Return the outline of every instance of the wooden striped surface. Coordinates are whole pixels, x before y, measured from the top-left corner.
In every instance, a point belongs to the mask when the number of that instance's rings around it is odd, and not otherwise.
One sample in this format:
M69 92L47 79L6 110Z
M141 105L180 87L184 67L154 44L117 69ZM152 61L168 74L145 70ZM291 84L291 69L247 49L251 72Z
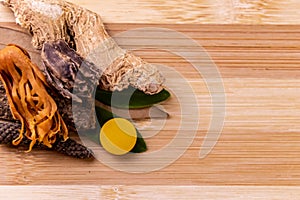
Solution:
M177 70L188 80L196 93L200 112L200 125L192 144L180 159L165 168L149 173L135 174L116 171L97 161L87 162L44 151L34 151L27 155L23 151L0 146L0 161L2 165L0 169L1 199L47 199L50 195L54 198L77 199L210 199L298 199L300 179L300 126L298 122L300 118L299 82L300 50L299 2L295 0L283 1L279 0L271 1L260 0L252 1L230 0L222 1L183 1L188 3L152 0L127 2L123 1L84 1L73 1L101 14L111 35L115 35L124 31L147 27L166 28L180 32L192 38L205 48L216 64L223 78L227 104L224 128L218 142L211 153L205 159L199 159L199 151L209 126L212 106L210 94L202 77L196 74L191 65L183 59L171 53L158 49L164 47L151 48L151 40L143 35L143 29L137 37L116 37L122 47L130 49L136 48L135 53L151 63L162 64ZM172 115L161 132L146 140L151 152L165 146L174 136L178 125L180 109L177 99L173 98L162 106ZM13 14L7 9L0 5L0 22L14 22ZM173 38L174 48L189 52L192 58L196 50L183 44L177 38ZM139 41L148 42L148 46L140 45ZM154 125L147 126L152 130L159 129ZM156 38L164 37L164 33L159 33ZM140 127L150 125L145 122ZM194 56L196 61L202 57ZM7 27L8 23L0 23Z
M250 186L246 187L234 186L160 186L139 186L141 185L128 186L114 185L110 186L74 185L70 185L66 186L4 186L0 188L0 199L15 199L30 200L51 199L70 200L68 199L79 200L85 199L94 200L102 199L113 200L129 200L133 199L154 200L162 200L167 199L178 200L187 199L197 200L201 199L210 200L222 200L226 199L235 200L243 199L254 200L277 199L285 199L294 200L298 199L300 187L289 187L285 186L275 187L260 187Z
M168 23L172 24L177 23L195 23L224 24L300 24L300 15L299 11L300 2L297 0L179 0L175 1L169 0L133 0L129 1L123 0L95 1L97 0L68 0L81 5L102 15L105 22L110 23ZM0 21L13 21L12 15L9 9L0 6Z
M0 184L115 184L138 185L245 185L300 185L299 155L300 147L299 121L300 115L299 108L300 102L298 93L300 85L298 67L300 63L299 32L300 26L270 26L228 25L147 25L176 30L191 37L204 47L212 57L221 72L223 78L227 101L224 128L220 138L213 150L206 159L199 159L199 151L209 126L212 105L210 95L202 78L196 74L191 65L181 58L157 49L146 49L138 43L134 43L134 38L128 38L116 37L117 41L125 48L139 48L135 53L151 63L163 64L178 70L192 86L196 93L200 112L200 126L193 143L180 159L163 169L154 172L143 174L133 174L116 171L96 161L88 162L69 158L48 152L34 151L29 154L1 146L1 154L0 158L2 163ZM151 151L161 148L169 142L175 135L180 119L180 110L175 97L170 101L164 103L164 107L172 116L158 134L146 140ZM147 26L131 24L106 24L111 35L124 31ZM150 125L150 130L155 130L160 128ZM175 45L175 48L189 48L185 46ZM187 50L193 53L193 48Z

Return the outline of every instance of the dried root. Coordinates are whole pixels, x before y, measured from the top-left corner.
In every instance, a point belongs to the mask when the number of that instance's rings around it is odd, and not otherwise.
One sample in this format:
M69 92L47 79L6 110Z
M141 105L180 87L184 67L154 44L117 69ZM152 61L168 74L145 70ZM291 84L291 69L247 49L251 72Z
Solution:
M154 94L160 92L163 88L164 79L155 66L145 62L140 58L120 48L108 34L105 29L102 21L99 15L84 8L62 0L2 0L5 4L13 10L18 24L30 31L33 36L32 42L35 48L40 49L46 41L54 41L60 39L64 40L83 57L95 64L103 73L100 82L102 87L111 91L118 90L122 90L126 88L130 85L148 94Z
M48 93L46 89L47 84L44 76L37 66L32 63L27 52L21 48L14 45L8 45L7 47L0 51L0 79L5 87L10 109L14 119L21 121L21 128L19 136L13 141L13 145L18 145L22 140L24 131L26 138L31 140L28 151L30 152L36 141L41 142L50 148L56 140L57 134L61 134L65 140L68 138L68 130L62 118L58 112L56 103Z

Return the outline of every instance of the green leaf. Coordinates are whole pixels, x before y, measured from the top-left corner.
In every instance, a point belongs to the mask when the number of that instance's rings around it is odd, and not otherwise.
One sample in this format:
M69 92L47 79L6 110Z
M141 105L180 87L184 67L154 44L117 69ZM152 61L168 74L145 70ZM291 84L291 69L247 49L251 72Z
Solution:
M147 151L147 147L145 142L142 136L138 130L137 131L137 140L135 145L131 151L129 152L135 153L139 153Z
M145 94L145 93L132 87L128 87L130 88L120 91L113 91L115 92L108 91L98 88L97 89L95 98L99 101L107 105L119 108L123 108L136 109L141 108L150 107L155 104L159 103L166 100L170 97L170 93L166 90L164 89L160 92L156 94L152 95Z
M101 127L109 120L113 118L117 118L119 117L110 112L100 107L96 106L95 109L96 109L96 113L99 123ZM137 134L137 141L135 145L131 151L129 152L135 153L139 153L144 152L148 149L147 148L146 144L142 136L138 130L136 128ZM95 133L89 133L89 138L95 142L97 142L99 145L100 143L99 136L100 130Z

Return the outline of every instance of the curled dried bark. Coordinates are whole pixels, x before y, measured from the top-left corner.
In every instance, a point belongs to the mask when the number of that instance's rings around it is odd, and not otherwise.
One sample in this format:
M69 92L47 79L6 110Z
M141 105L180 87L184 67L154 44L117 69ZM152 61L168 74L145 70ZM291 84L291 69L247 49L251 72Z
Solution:
M40 142L49 147L55 142L58 134L62 135L66 141L68 137L68 130L61 116L57 110L57 106L54 100L48 93L46 89L47 85L46 79L38 67L34 65L31 61L28 53L23 49L14 45L9 45L0 51L0 79L3 83L10 108L13 118L20 121L22 126L18 137L13 142L14 146L20 144L24 136L24 131L26 138L31 140L28 151L30 152L36 141Z
M120 48L108 34L105 29L100 16L97 14L84 8L62 0L2 0L2 2L13 10L18 24L30 31L33 36L32 42L35 48L41 49L43 44L47 41L51 41L60 39L64 40L82 56L95 64L103 73L100 82L102 87L111 91L118 90L122 90L126 88L130 85L148 94L154 94L160 92L163 88L164 79L155 66L151 65L135 55Z

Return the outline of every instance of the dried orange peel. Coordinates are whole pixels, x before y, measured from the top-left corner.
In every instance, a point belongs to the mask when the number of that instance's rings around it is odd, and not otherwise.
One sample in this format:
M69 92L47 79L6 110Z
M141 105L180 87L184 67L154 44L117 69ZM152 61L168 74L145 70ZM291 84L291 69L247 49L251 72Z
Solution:
M24 49L15 45L9 45L0 51L0 79L5 87L10 109L14 118L20 121L22 125L19 136L13 141L13 145L18 145L22 140L24 131L26 137L31 140L28 152L32 150L32 148L37 141L42 143L51 149L53 143L56 141L56 134L62 134L65 141L68 137L68 130L62 118L57 109L56 103L46 90L47 84L45 77L37 66L31 62L29 55Z

